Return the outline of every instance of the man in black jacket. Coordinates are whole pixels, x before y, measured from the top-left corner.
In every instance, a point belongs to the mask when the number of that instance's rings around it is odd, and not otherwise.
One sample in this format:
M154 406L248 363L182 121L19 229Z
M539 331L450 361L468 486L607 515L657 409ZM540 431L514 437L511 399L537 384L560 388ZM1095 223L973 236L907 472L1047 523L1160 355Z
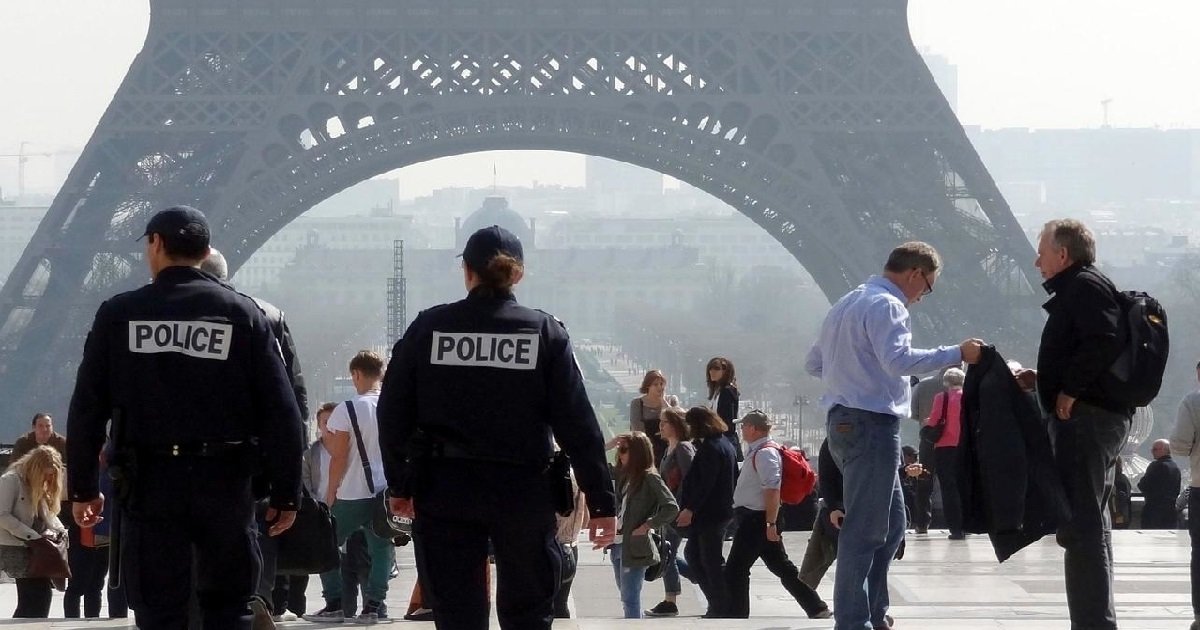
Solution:
M1143 529L1175 529L1179 523L1175 508L1175 501L1181 489L1181 473L1178 466L1171 457L1170 442L1164 438L1154 442L1151 449L1154 460L1147 468L1145 473L1138 483L1138 488L1143 492L1145 499L1141 525Z
M1107 394L1101 380L1120 352L1118 337L1122 315L1113 283L1095 268L1095 240L1090 230L1078 220L1048 221L1040 236L1036 265L1045 280L1043 287L1053 297L1043 306L1049 315L1044 327L1038 356L1037 387L1042 407L1057 419L1053 426L1055 457L1073 514L1070 522L1059 527L1057 539L1065 551L1066 594L1073 628L1112 630L1117 628L1112 589L1112 563L1111 524L1107 507L1114 483L1113 463L1129 433L1133 409Z
M255 614L253 630L267 630L275 627L270 618L274 615L282 620L284 611L270 609L276 584L276 565L278 554L278 542L266 535L265 506L261 500L255 513L260 532L260 551L262 564L256 593L257 599L250 604ZM270 303L257 297L248 296L258 306L279 343L286 371L305 427L304 436L306 445L308 438L308 396L295 344L282 310ZM200 270L215 277L223 283L228 283L228 262L218 249L210 247L210 253L200 266ZM284 585L286 590L296 587L302 593L307 585L308 576L289 576ZM267 489L260 487L262 480L259 476L256 481L255 494L261 496ZM191 627L196 628L199 620L194 614L190 619Z

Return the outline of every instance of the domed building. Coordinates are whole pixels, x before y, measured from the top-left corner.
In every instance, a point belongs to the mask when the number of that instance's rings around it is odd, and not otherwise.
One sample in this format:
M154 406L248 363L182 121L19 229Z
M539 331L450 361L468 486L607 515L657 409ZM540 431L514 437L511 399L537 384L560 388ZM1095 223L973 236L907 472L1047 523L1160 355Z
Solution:
M469 237L480 229L496 225L508 230L518 237L525 251L529 252L535 248L535 220L531 219L527 222L522 216L510 207L507 198L496 196L485 197L481 207L463 220L455 219L455 248L461 251Z

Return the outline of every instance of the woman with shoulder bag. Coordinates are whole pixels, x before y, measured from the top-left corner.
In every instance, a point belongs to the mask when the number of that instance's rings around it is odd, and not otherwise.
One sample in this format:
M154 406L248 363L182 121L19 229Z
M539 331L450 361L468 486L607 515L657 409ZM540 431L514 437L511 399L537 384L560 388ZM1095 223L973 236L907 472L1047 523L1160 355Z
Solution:
M10 465L9 469L0 478L0 568L16 579L17 603L13 618L46 618L49 614L52 590L52 579L44 577L30 577L28 573L31 554L28 542L44 538L60 539L68 533L56 514L61 500L65 472L62 458L58 451L48 446L38 446Z
M678 407L668 407L662 411L659 425L661 434L668 446L659 466L659 473L678 502L683 483L691 467L695 454L695 447L689 440L689 431L685 419L685 410ZM670 544L671 557L662 559L666 564L663 572L664 600L652 608L645 611L647 617L670 617L678 615L677 597L682 591L678 553L682 542L682 532L672 523L663 527L661 533Z
M618 509L617 528L619 532L609 549L625 618L642 618L641 591L647 567L660 563L659 553L650 536L651 531L669 523L678 515L678 506L674 497L654 467L652 444L644 432L632 432L618 437L618 474L617 489Z
M942 380L945 391L936 394L933 400L931 415L926 421L924 427L934 434L934 474L941 489L943 512L950 532L949 540L961 540L965 538L958 480L958 450L961 432L961 404L965 374L961 369L951 368L944 373ZM939 435L936 428L940 424L942 428Z

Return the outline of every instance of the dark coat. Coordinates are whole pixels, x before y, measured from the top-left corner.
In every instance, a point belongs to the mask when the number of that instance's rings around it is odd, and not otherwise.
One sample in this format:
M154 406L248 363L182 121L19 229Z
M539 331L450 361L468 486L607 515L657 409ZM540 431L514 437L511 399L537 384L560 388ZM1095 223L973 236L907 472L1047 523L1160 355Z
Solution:
M738 412L740 401L740 392L736 387L729 385L721 387L716 410L717 413L727 425L727 429L724 434L733 447L737 463L743 461L743 454L741 446L739 433L733 422L738 419Z
M694 441L696 454L688 473L684 480L679 499L679 508L693 511L693 525L703 525L723 522L732 516L733 495L736 476L736 462L733 447L724 435Z
M1177 525L1178 520L1175 508L1175 502L1181 488L1181 474L1178 466L1171 457L1167 456L1156 460L1148 466L1145 473L1138 483L1138 487L1145 495L1145 504L1142 515L1142 529L1174 529Z
M967 532L989 534L998 559L1002 562L1019 550L1056 530L1059 523L1067 522L1070 513L1066 496L1055 466L1047 427L1033 395L1022 390L1000 354L992 347L985 347L980 362L968 368L962 403L962 439L960 443L959 484L963 509L964 528Z
M1118 336L1123 315L1117 299L1117 290L1110 280L1092 266L1076 264L1046 281L1042 286L1053 297L1042 306L1049 314L1043 330L1037 361L1037 386L1043 407L1049 411L1054 410L1057 396L1062 393L1114 412L1129 414L1128 406L1109 397L1102 384L1102 378L1121 352Z

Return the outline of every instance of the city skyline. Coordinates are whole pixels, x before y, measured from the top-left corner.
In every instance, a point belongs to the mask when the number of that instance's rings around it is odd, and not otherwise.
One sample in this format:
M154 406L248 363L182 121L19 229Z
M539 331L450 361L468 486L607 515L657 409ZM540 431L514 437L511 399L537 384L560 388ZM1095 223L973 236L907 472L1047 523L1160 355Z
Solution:
M1061 0L1053 3L1013 0L996 7L951 0L910 0L909 20L917 47L944 56L959 69L959 115L964 124L989 128L1010 127L1053 128L1098 127L1102 121L1101 101L1108 100L1109 123L1119 127L1200 127L1200 88L1185 79L1200 74L1200 44L1189 32L1200 19L1200 5L1188 0L1168 0L1133 7L1115 0ZM8 3L0 21L0 56L30 61L0 65L0 84L15 87L0 105L0 154L16 154L24 141L30 154L83 147L143 42L149 18L148 0L20 0ZM549 152L497 152L470 154L417 165L388 175L399 179L403 197L414 197L440 187L534 184L582 185L584 156ZM31 190L45 189L63 167L50 157L35 157L26 164ZM0 188L15 189L15 159L0 159Z

